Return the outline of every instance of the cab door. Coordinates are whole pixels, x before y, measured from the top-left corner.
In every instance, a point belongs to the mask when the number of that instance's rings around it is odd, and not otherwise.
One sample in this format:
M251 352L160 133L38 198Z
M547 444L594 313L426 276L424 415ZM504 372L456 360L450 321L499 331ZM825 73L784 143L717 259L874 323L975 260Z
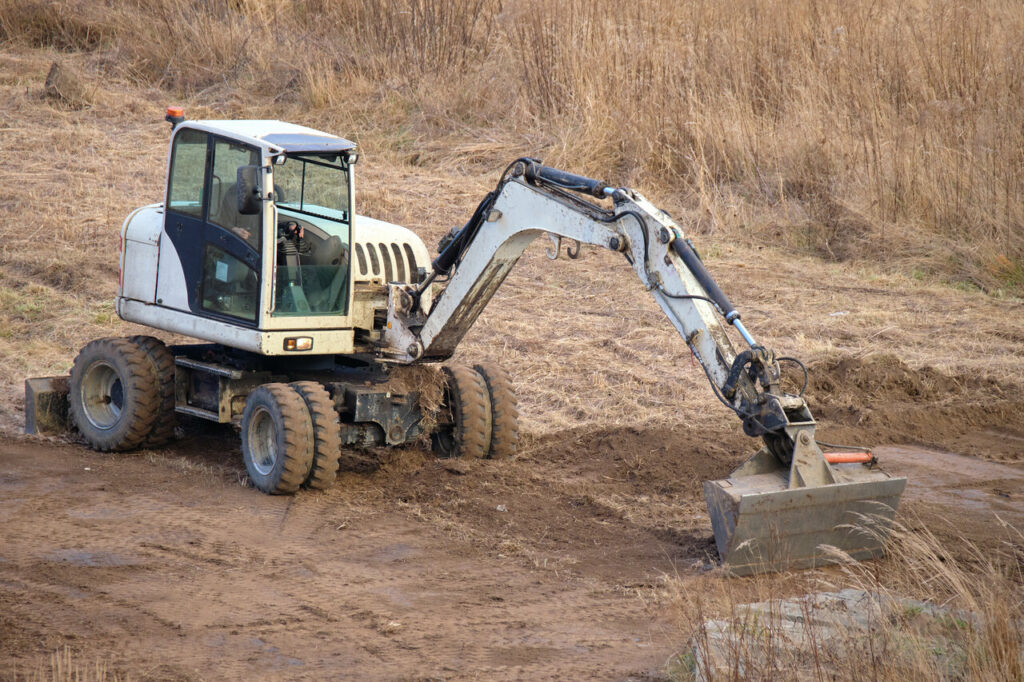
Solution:
M240 215L237 210L236 174L239 166L259 164L259 151L255 148L200 131L184 128L176 134L172 150L165 213L164 235L168 239L162 240L157 287L158 304L206 317L244 326L257 326L259 312L261 215Z

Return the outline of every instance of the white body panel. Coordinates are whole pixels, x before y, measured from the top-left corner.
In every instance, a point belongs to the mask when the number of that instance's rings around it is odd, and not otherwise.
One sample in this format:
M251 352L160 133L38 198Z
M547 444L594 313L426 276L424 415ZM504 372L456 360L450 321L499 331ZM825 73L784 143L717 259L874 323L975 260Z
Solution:
M353 279L357 282L374 282L382 284L398 281L409 283L413 281L416 270L422 268L429 274L431 261L430 254L420 238L412 231L404 227L365 216L355 216L354 240L363 250L363 257L367 262L363 263L357 253L352 255ZM393 275L388 281L382 251L386 247L391 263ZM374 268L370 256L372 246L379 262L379 268Z
M156 276L159 253L160 234L162 229L162 211L159 204L139 208L129 215L122 226L121 235L123 247L120 266L120 295L129 298L153 304L156 294Z
M354 334L352 329L310 330L302 328L289 330L268 331L243 327L156 305L149 305L120 297L117 302L117 312L123 319L170 332L225 345L236 348L266 355L348 354L354 352ZM313 338L313 350L305 353L287 352L283 350L284 338L306 336Z

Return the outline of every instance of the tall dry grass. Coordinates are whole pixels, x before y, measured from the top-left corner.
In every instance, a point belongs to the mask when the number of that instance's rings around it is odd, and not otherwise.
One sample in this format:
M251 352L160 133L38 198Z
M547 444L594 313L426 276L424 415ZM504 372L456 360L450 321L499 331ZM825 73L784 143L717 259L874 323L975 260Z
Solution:
M378 151L424 150L406 155L413 164L493 162L494 148L540 154L553 162L680 198L695 209L690 218L699 228L748 243L770 243L839 261L865 260L994 291L1024 294L1024 18L1018 0L982 0L970 4L915 0L897 3L748 0L584 0L503 2L499 0L94 0L0 0L0 37L3 41L99 54L103 73L177 91L197 103L301 118L371 140Z
M686 651L672 663L675 679L778 680L983 680L1015 682L1024 678L1024 559L1021 530L1003 524L1004 544L998 549L986 551L962 536L955 549L927 529L896 526L885 560L842 565L840 574L822 574L816 587L803 575L799 591L832 593L841 588L852 588L873 596L861 603L862 627L851 627L846 610L818 610L811 601L794 601L780 581L764 576L721 582L699 590L669 583L669 596L680 610L681 624L691 634L692 653ZM712 640L722 632L710 619L732 620L720 646ZM708 657L717 645L724 656ZM747 602L764 605L753 610L744 607ZM792 601L785 610L781 602L787 597ZM779 627L789 619L793 629Z

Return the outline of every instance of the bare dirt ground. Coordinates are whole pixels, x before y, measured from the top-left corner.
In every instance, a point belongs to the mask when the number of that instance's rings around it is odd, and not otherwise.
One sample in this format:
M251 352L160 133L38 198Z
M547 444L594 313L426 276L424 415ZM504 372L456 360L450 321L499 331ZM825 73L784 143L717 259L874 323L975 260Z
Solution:
M713 397L698 366L624 263L610 253L588 249L580 261L548 262L541 243L531 248L461 346L456 362L499 361L512 372L520 398L523 447L512 461L441 463L415 448L380 454L381 468L349 472L327 493L272 499L247 487L234 433L191 425L188 439L160 452L103 455L66 441L21 438L23 378L66 372L77 350L91 338L140 332L113 316L119 224L131 208L160 199L167 137L165 94L109 82L100 94L104 105L77 112L43 98L41 85L54 55L36 51L0 53L0 212L17 218L0 224L0 678L47 675L50 654L66 645L83 666L99 662L121 677L152 679L326 678L575 679L659 678L690 632L673 595L725 583L739 601L753 581L728 581L718 573L699 481L724 476L756 447ZM943 538L951 556L971 560L963 540L994 549L1014 541L999 520L1022 527L1024 460L1024 302L943 286L886 264L827 263L738 236L694 233L705 259L756 335L784 354L800 356L812 369L808 397L824 440L876 445L884 466L911 478L902 518ZM359 212L410 226L430 245L452 225L463 222L510 157L531 149L468 151L465 164L431 165L393 153L375 155L371 139L358 168ZM772 578L782 594L841 582L841 573L828 568ZM668 187L642 189L686 225L687 209ZM195 117L260 115L236 102L195 112Z
M170 452L107 456L70 445L18 438L1 446L0 511L4 542L0 557L0 676L14 679L36 673L58 647L70 646L78 663L101 662L111 674L138 679L315 679L350 676L373 679L664 679L666 662L686 638L669 596L673 590L699 589L699 580L726 581L715 572L714 547L696 481L726 474L733 458L715 450L697 458L691 440L666 430L632 430L546 440L529 454L509 462L438 462L413 449L390 454L379 471L347 475L329 492L271 499L239 484L244 475L231 430L198 429L188 444ZM911 476L903 517L948 537L952 552L963 535L985 544L1006 541L995 519L1024 526L1024 467L915 448L879 448L891 471ZM834 568L772 578L793 592L840 579ZM638 456L649 458L642 470L629 461Z

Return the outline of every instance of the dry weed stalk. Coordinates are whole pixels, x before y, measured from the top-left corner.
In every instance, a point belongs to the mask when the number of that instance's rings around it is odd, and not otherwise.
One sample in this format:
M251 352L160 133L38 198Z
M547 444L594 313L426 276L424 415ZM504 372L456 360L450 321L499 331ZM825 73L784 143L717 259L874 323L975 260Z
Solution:
M899 524L894 531L887 561L859 563L849 560L841 565L839 577L831 572L796 579L800 583L784 588L785 582L760 576L744 579L709 580L708 589L677 590L674 596L697 656L683 656L672 666L683 679L694 673L702 679L720 679L724 670L708 668L717 635L724 643L726 679L877 680L935 679L1020 680L1024 675L1024 575L1020 531L1003 523L1007 539L1002 552L988 555L965 537L959 542L966 558L955 558L931 531L916 523L913 530ZM781 601L802 590L834 592L848 587L872 595L861 615L865 629L851 629L846 621L819 609L807 598L797 604L799 615ZM714 618L727 618L730 625L724 627ZM797 623L797 627L782 627L786 619ZM877 532L869 521L864 532ZM747 608L749 603L760 603L759 608Z
M723 2L642 0L625 7L614 0L504 3L499 0L411 0L322 2L230 0L134 0L124 3L0 0L0 41L102 53L105 73L182 91L201 103L252 102L266 115L298 113L308 122L342 125L417 164L491 162L497 150L542 153L549 161L633 184L664 185L688 196L705 228L750 241L773 242L835 260L880 259L995 291L1024 292L1024 39L1024 16L1015 0L987 0L967 6L927 0L896 3L736 0ZM469 137L491 142L469 148L455 143Z

